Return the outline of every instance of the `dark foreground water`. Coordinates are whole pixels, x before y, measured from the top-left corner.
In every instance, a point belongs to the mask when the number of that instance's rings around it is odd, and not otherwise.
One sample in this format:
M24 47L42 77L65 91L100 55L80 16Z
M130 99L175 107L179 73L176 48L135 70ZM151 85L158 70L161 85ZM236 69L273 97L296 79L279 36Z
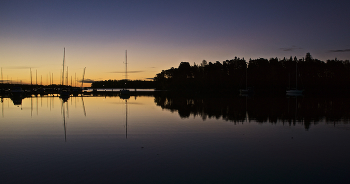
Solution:
M0 135L0 183L348 183L350 168L350 125L348 124L350 115L350 98L309 98L305 97L293 98L282 97L276 98L241 97L227 98L210 97L206 98L187 98L160 96L132 96L128 99L108 97L70 97L66 103L57 97L35 97L22 99L22 105L15 105L10 98L3 98L1 102Z

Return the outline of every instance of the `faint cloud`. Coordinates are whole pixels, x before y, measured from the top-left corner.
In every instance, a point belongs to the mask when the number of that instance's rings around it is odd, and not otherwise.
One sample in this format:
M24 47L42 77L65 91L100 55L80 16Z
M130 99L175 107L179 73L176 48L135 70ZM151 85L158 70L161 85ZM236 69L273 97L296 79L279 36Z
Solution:
M140 73L145 71L128 71L128 73ZM111 73L125 73L125 71L116 71L114 72L108 72Z
M84 83L91 83L95 82L95 80L89 79L84 79ZM82 80L81 80L77 82L82 82Z
M36 67L22 66L15 66L13 67L6 67L6 69L25 69L36 68Z
M343 49L341 50L329 50L329 52L350 52L350 49Z
M128 104L138 105L142 105L145 103L132 102L128 102ZM123 104L123 105L126 103L122 102L111 102L111 104Z
M145 71L128 71L128 73L140 73Z
M302 48L294 46L290 47L284 48L280 48L280 50L289 52L287 51L293 51L297 50L302 49Z

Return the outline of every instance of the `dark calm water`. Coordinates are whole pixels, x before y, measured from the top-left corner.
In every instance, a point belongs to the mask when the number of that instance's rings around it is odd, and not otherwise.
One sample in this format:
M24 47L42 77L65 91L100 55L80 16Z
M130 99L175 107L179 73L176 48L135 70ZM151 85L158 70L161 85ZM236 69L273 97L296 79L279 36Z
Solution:
M35 97L22 99L21 105L17 105L9 98L2 98L0 122L0 183L345 183L349 182L350 162L350 124L350 98L300 97L296 98L278 97L242 97L222 98L218 97L192 98L161 96L132 96L127 100L116 96L80 97L70 97L65 103L59 97Z

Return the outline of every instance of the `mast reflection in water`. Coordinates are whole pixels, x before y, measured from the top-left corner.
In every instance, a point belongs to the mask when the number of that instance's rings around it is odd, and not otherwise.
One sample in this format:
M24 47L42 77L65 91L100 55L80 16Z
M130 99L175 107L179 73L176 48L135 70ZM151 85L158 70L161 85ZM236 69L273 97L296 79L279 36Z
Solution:
M2 183L213 183L347 183L350 169L350 147L348 143L350 139L350 127L348 123L350 118L350 98L294 97L249 97L219 98L215 97L193 98L159 94L154 96L149 95L125 97L113 96L72 96L65 100L51 96L23 98L19 109L8 96L1 99L2 116L0 122L0 175Z

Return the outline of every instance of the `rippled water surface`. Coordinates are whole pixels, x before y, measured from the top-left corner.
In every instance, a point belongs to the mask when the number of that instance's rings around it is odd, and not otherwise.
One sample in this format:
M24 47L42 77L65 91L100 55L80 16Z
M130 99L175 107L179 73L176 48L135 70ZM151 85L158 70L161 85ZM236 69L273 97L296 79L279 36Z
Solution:
M57 97L34 97L22 99L21 104L17 105L9 98L2 98L0 124L0 183L347 183L350 169L350 125L348 124L350 115L349 99L309 98L304 97L292 98L251 98L245 97L223 98L214 97L202 98L186 98L162 96L132 96L125 99L116 96L80 97L71 97L65 102Z

